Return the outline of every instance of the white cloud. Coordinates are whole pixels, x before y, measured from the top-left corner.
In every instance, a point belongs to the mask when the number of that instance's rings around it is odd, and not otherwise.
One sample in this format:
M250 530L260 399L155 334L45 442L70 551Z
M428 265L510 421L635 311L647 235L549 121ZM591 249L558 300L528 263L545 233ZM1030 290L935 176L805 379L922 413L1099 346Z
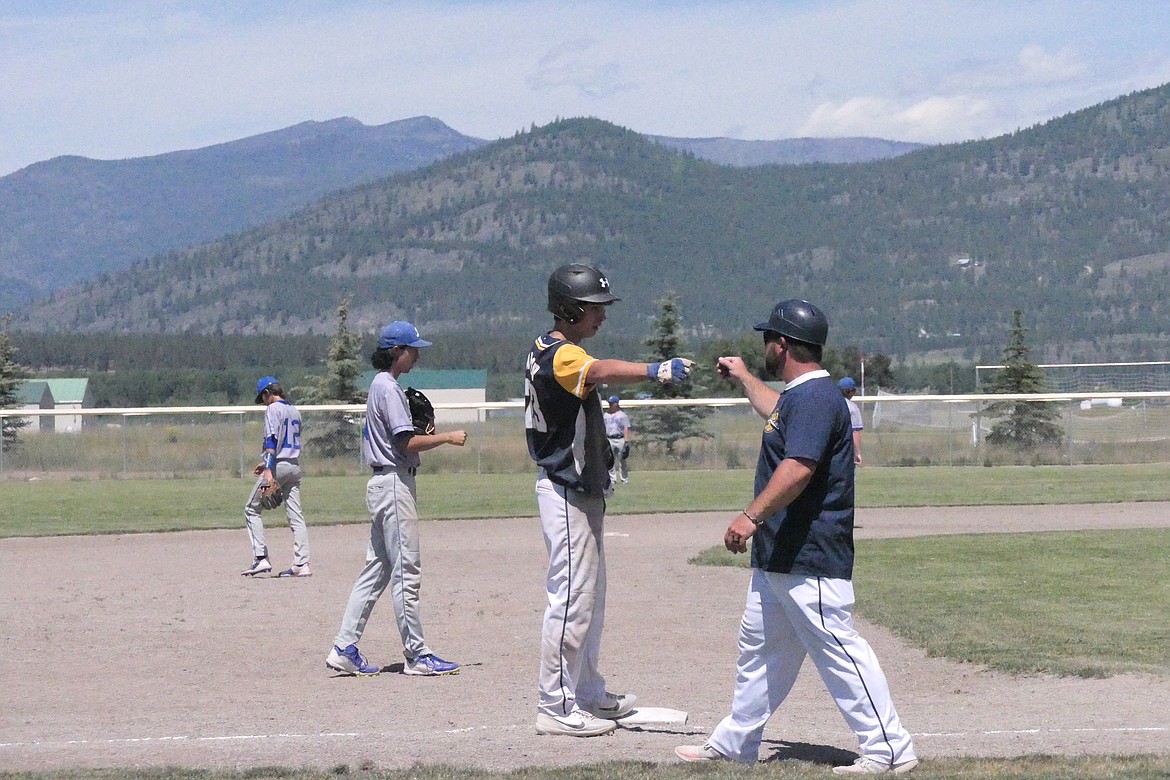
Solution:
M596 41L589 39L568 42L561 46L548 50L537 62L532 72L525 80L528 86L538 94L555 94L567 89L582 97L597 100L603 100L636 88L635 82L623 76L621 63L612 58L596 57Z
M967 137L978 137L978 129L990 113L989 101L967 96L944 97L934 96L908 105L887 99L872 97L853 98L842 103L823 103L814 108L808 119L800 129L800 135L837 137L866 136L925 142L939 142L952 139L957 131Z

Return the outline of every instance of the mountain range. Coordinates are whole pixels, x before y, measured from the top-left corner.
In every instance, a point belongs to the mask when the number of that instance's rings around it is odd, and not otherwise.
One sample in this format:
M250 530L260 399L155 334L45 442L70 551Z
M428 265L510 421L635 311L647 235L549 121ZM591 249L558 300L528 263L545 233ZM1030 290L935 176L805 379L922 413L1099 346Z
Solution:
M69 156L45 160L0 179L0 312L37 300L57 289L127 267L156 254L180 249L281 218L328 194L408 170L414 170L457 153L480 148L490 142L464 135L431 117L418 117L371 127L351 118L312 122L210 147L140 158L106 161ZM849 162L887 157L913 150L920 145L864 138L745 141L724 138L680 139L655 137L661 143L728 165L793 164L807 162Z
M1038 355L1052 360L1165 358L1170 317L1170 85L1121 97L1002 137L926 148L874 162L738 168L711 163L598 119L567 119L445 158L424 168L337 192L279 221L138 263L133 268L65 290L19 314L16 326L27 329L155 333L329 333L338 301L351 296L350 325L368 332L392 318L410 318L429 332L474 340L477 334L527 332L546 325L545 280L552 267L581 259L605 268L622 302L611 309L609 330L644 335L665 291L678 292L689 335L708 338L743 334L779 297L804 296L824 306L832 322L829 341L902 356L925 353L999 356L1015 309L1022 310Z

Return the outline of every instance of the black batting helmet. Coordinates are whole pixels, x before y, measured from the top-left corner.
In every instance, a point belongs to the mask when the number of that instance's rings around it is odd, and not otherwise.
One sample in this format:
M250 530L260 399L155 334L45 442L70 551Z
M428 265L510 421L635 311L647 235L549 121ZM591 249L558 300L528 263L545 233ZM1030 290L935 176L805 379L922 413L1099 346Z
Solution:
M573 324L584 314L583 303L608 305L621 299L611 293L608 281L604 274L591 266L580 263L572 263L560 267L551 274L548 281L548 309L556 318Z
M774 332L800 342L821 346L827 343L828 323L826 315L817 307L806 300L798 299L787 299L776 304L773 309L767 322L757 324L753 329L757 331Z

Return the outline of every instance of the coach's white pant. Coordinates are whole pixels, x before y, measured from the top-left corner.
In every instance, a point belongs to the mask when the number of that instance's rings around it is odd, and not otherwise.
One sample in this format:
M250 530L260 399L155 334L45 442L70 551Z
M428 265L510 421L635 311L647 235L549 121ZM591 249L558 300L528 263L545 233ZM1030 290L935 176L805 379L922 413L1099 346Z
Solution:
M421 562L415 494L416 478L411 474L390 472L372 476L367 485L367 507L371 517L371 532L365 565L353 586L335 645L342 648L359 642L374 606L386 587L390 585L396 620L407 660L431 653L424 641L419 606L421 583Z
M284 492L284 508L289 527L293 535L293 564L297 566L307 565L310 561L310 556L307 527L303 516L300 497L301 469L297 463L286 461L277 461L274 465L274 477ZM262 509L259 490L264 481L262 476L256 482L245 507L246 524L253 553L256 558L269 556L261 513Z
M756 762L765 724L791 690L806 655L810 656L845 720L858 738L860 754L888 766L916 758L909 733L903 728L891 700L888 683L869 644L854 630L851 614L855 595L850 580L772 573L754 569L739 635L739 657L732 711L716 728L708 741L718 752L737 761Z
M542 475L535 485L543 533L549 560L546 582L548 602L544 617L539 676L539 710L553 716L570 714L581 703L590 705L603 702L605 693L605 681L598 668L604 618L606 582L603 539L605 502L603 497L588 497L553 483Z

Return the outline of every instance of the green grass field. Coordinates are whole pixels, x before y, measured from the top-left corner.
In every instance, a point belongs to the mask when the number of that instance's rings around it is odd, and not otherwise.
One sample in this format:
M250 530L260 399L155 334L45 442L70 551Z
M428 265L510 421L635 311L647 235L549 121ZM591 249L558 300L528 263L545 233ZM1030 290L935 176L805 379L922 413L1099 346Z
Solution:
M1170 613L1170 589L1153 585L1142 590L1140 611L1126 607L1135 599L1133 572L1160 570L1170 555L1170 535L1163 530L1132 530L963 535L858 541L854 578L858 615L889 628L909 644L926 649L928 655L981 664L1008 673L1070 675L1099 678L1127 672L1170 674L1170 625L1162 617ZM698 564L749 567L749 555L734 556L721 547L710 547L692 559Z
M0 537L144 532L241 527L243 505L253 484L250 479L212 478L190 479L0 481ZM863 468L858 472L857 504L864 507L1089 503L1113 503L1125 501L1170 501L1170 481L1164 479L1168 466L1156 464L1076 466ZM752 496L753 472L736 470L636 472L608 503L610 514L723 510L740 509ZM531 473L504 474L444 473L419 476L420 513L427 519L524 516L535 515L534 478ZM321 525L368 521L364 505L364 478L360 476L307 476L301 493L308 522Z

